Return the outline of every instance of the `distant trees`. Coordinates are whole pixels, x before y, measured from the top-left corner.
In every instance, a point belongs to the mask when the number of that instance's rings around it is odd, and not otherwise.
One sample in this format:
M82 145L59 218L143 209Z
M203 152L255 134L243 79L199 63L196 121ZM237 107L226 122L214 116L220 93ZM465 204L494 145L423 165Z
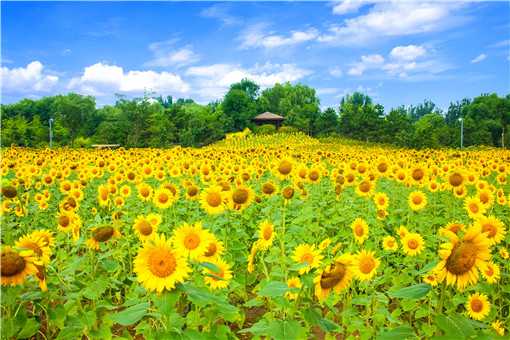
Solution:
M112 143L130 147L163 147L175 144L186 146L202 146L221 139L226 133L253 127L252 119L255 115L268 111L284 116L286 129L297 129L315 136L338 134L358 140L387 143L405 147L430 148L459 145L460 135L460 117L464 120L464 146L483 145L498 146L510 144L510 95L503 97L493 94L485 94L475 98L452 102L445 114L429 99L417 105L396 107L385 113L384 107L365 94L356 92L342 98L337 109L329 107L321 111L319 99L314 89L306 85L285 83L262 90L254 81L244 79L237 83L232 84L222 100L203 105L196 103L191 99L175 99L170 96L153 98L147 95L142 98L129 99L118 95L115 104L97 108L94 97L72 93L42 98L38 100L24 99L16 103L1 106L2 114L1 146L15 145L35 147L47 146L49 118L53 119L54 145L69 145L79 146L94 143ZM267 127L256 131L268 133Z

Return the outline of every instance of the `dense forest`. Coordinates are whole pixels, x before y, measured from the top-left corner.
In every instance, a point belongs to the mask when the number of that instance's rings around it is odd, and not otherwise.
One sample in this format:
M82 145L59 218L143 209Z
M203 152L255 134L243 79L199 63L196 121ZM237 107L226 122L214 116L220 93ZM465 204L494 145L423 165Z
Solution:
M98 108L94 97L70 93L66 95L51 96L36 100L24 99L16 103L1 106L1 146L14 145L36 147L48 146L49 119L53 121L53 139L55 145L86 146L95 143L119 144L126 147L163 147L177 144L185 146L202 146L223 138L226 133L238 131L248 127L259 133L274 133L274 126L254 127L251 119L257 114L268 111L284 116L284 131L299 130L314 136L339 135L364 141L388 143L400 146L420 148L458 147L460 139L460 123L459 118L463 118L465 146L481 145L496 146L509 145L510 105L510 95L501 98L496 94L484 94L475 98L452 102L445 113L432 102L427 100L420 104L393 108L388 111L381 105L374 102L368 95L356 92L343 98L338 107L321 110L319 98L313 88L300 84L279 84L261 91L258 85L248 79L232 85L222 100L202 106L190 99L175 99L170 96L165 98L146 95L142 98L129 99L119 95L114 105L108 105Z

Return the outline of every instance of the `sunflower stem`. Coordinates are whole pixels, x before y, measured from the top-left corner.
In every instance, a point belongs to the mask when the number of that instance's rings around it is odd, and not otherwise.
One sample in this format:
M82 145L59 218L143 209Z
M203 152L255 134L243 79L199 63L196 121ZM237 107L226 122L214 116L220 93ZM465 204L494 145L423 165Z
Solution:
M281 233L279 237L281 252L281 264L283 269L285 280L286 282L287 278L287 271L285 261L285 248L284 241L285 233L286 225L285 227L286 219L286 202L285 199L283 203L282 214L282 224Z

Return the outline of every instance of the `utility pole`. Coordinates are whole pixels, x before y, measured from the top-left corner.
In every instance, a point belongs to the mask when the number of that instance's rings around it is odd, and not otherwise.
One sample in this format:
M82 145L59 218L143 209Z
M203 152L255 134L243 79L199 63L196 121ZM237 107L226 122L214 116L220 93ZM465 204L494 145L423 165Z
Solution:
M462 150L463 146L463 119L462 117L458 119L461 124L461 128L460 143L460 147Z
M49 146L51 150L52 147L52 141L53 137L52 128L53 118L50 118L49 121Z

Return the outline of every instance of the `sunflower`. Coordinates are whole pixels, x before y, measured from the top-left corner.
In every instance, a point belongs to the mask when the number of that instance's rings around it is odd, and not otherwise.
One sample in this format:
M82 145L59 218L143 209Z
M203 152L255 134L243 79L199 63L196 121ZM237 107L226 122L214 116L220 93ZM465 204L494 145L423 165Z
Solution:
M401 240L409 233L408 229L404 226L400 226L396 231L399 236Z
M355 275L359 280L363 281L370 280L376 273L377 269L381 262L375 257L373 251L367 251L363 250L355 255L354 259L353 264Z
M221 213L225 210L224 199L224 195L225 195L220 186L213 186L208 188L201 193L201 206L207 213L212 214L217 214Z
M488 189L482 189L484 190L479 190L477 194L477 198L479 199L482 204L488 208L493 205L494 200L494 196L492 192Z
M170 240L167 240L164 235L155 235L154 238L144 243L142 248L139 250L134 262L134 271L137 276L138 281L149 291L156 291L160 293L164 290L170 290L174 288L176 283L183 282L189 275L191 271L185 258L181 256L179 252L172 248Z
M213 270L209 268L205 268L203 272L204 276L204 282L213 290L217 289L226 288L232 278L232 273L230 265L218 257L213 263L217 268L217 270Z
M261 187L261 191L264 195L268 196L272 196L278 193L278 189L277 185L270 181L266 181L268 182L263 183Z
M322 302L329 294L333 290L336 294L347 288L351 283L354 273L352 267L353 258L351 254L344 254L333 261L335 262L324 269L318 272L314 279L315 295Z
M276 235L273 224L268 221L264 221L260 223L259 228L259 239L258 243L259 245L259 249L264 250L268 249L271 246Z
M230 208L237 211L241 211L250 205L254 198L254 193L251 188L244 185L238 186L228 193L229 204Z
M301 289L302 285L301 280L297 277L292 277L287 280L287 287L290 289ZM297 299L298 295L298 293L294 292L286 292L285 295L286 298L290 300L294 300Z
M54 243L54 239L53 234L52 232L46 229L39 229L41 230L36 230L31 233L31 235L35 240L42 239L45 244L44 246L51 247L49 248L53 247Z
M148 202L151 198L153 192L153 188L148 184L144 183L141 183L141 184L137 186L138 194L139 199L143 201L144 202Z
M117 238L121 236L120 232L115 228L111 226L106 225L97 227L91 229L92 234L91 238L87 240L87 244L91 249L98 250L100 249L100 244L105 243L113 239L113 238Z
M442 244L439 253L441 260L434 270L436 272L439 282L443 282L446 278L447 285L455 285L460 290L471 284L475 284L478 280L478 271L484 269L488 260L490 259L490 251L489 247L490 243L485 234L481 232L479 228L471 227L465 233L462 239L452 232L446 233L451 242Z
M398 244L394 237L392 236L385 236L382 241L382 245L384 250L391 251L396 251L398 248Z
M191 184L185 187L186 191L186 199L191 200L196 200L200 198L199 192L200 193L198 186L194 185L195 184Z
M144 241L150 238L154 237L158 229L158 225L156 224L152 224L148 217L142 216L144 215L138 215L134 222L133 228L135 232L140 240Z
M22 237L17 241L15 242L15 246L20 249L31 250L35 259L43 265L49 264L51 255L52 254L51 250L46 241L42 238L37 237L32 234L29 234Z
M299 270L299 274L301 275L308 272L314 268L318 268L320 264L323 257L318 249L315 249L315 245L304 244L300 244L295 248L294 253L292 259L299 264L303 264L305 266Z
M319 245L319 249L320 251L324 251L331 243L331 239L327 238L323 240Z
M500 243L504 239L506 232L505 226L502 221L497 218L493 216L481 216L475 221L475 226L480 227L482 232L485 233L490 242L490 246Z
M444 228L440 228L439 230L439 234L442 235L447 234L448 231L451 232L455 233L453 234L458 234L465 229L465 225L460 223L454 222L449 222Z
M427 204L427 199L424 193L420 191L412 191L409 196L408 201L410 208L414 211L418 211L424 208Z
M463 185L465 181L466 180L464 175L462 172L455 170L450 173L448 177L448 184L453 188L457 188Z
M130 186L126 185L124 185L119 189L120 193L124 198L128 198L131 194L131 190Z
M499 336L503 337L505 333L505 329L501 321L499 320L495 320L497 321L492 322L491 326Z
M290 177L291 174L293 169L293 161L289 158L283 158L277 165L275 170L275 174L282 180L286 179L286 178Z
M487 316L490 311L490 304L486 295L484 294L475 293L469 295L466 308L469 316L473 319L478 320L482 320Z
M58 229L67 233L69 233L73 231L75 227L79 226L81 222L80 221L79 217L73 212L60 212L58 216L57 217Z
M424 248L424 241L421 235L417 233L409 233L401 240L402 244L404 253L409 256L415 256L422 252Z
M155 206L161 209L165 209L170 207L174 202L174 197L175 197L170 190L162 187L159 187L154 193L153 198L153 202Z
M363 197L370 196L375 186L374 185L371 181L367 180L363 180L358 184L356 188L356 192L358 195Z
M206 253L209 245L210 237L210 233L206 230L203 229L201 222L197 222L191 225L185 224L174 231L172 241L176 249L181 253L192 259L198 259Z
M13 286L23 284L27 276L37 273L36 263L36 259L32 250L27 250L17 251L6 245L1 251L1 256L0 260L1 268L1 285L4 286L9 285Z
M481 270L481 273L488 283L491 284L495 283L499 280L500 276L500 270L499 266L491 261L486 264L485 268Z
M222 242L218 240L217 239L215 235L211 233L209 239L209 241L206 252L204 254L200 259L201 261L210 262L215 259L222 255L224 251L224 247Z
M501 248L499 251L500 256L504 259L506 260L507 259L510 257L508 250L505 248Z
M159 214L151 213L146 216L146 219L152 226L157 228L161 223L162 221L162 216Z
M359 244L363 244L363 243L368 237L369 230L368 225L364 219L360 218L357 218L352 222L351 227L354 236L356 240Z
M373 199L375 204L378 209L382 210L386 210L388 207L389 203L389 199L386 193L376 193Z
M423 281L433 287L437 286L438 285L437 276L432 272L428 273L423 276Z
M467 197L464 202L464 206L467 212L469 217L474 218L472 219L477 218L481 216L485 213L487 207L483 205L478 198L474 197Z

